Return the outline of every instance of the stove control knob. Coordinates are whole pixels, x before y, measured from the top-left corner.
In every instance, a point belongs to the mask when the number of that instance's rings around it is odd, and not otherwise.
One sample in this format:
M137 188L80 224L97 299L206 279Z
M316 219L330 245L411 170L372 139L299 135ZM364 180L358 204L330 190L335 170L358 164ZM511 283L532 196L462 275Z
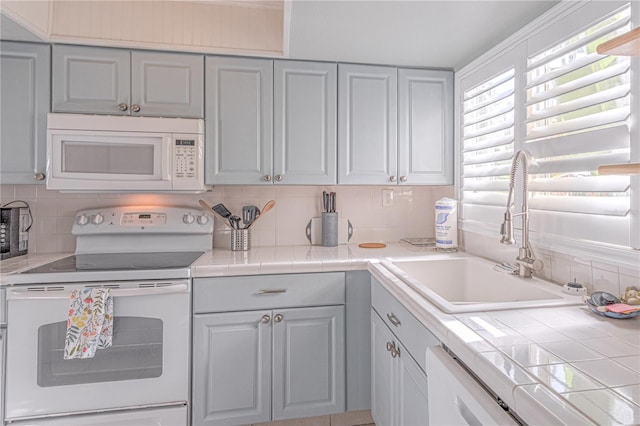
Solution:
M191 214L190 213L183 216L183 222L186 224L190 224L194 223L195 219L195 217Z
M197 217L197 223L201 225L205 225L207 224L209 220L208 216L204 215L201 215Z
M97 215L92 216L91 221L93 224L98 225L99 225L104 222L104 216L103 216L100 214L95 214Z
M83 214L79 216L78 216L76 220L76 223L80 226L84 226L89 222L89 218L85 215Z

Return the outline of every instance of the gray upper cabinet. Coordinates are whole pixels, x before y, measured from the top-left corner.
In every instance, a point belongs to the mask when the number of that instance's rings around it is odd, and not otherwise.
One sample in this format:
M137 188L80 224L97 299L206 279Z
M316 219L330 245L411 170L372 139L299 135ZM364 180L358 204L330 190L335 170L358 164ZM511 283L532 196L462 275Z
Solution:
M337 159L336 128L337 64L293 61L275 61L274 68L274 183L291 184L324 184L328 185L336 183L336 167Z
M397 174L397 71L395 67L340 64L338 68L339 78L338 101L338 184L387 184L396 180Z
M182 117L203 118L203 56L190 54L142 52L119 49L62 45L54 45L52 64L52 111L57 112L152 116Z
M0 42L0 91L1 95L0 114L0 148L1 154L0 171L0 179L3 184L27 184L41 182L45 180L46 152L46 124L50 95L50 47L46 45L8 42Z
M272 182L273 137L272 133L273 89L273 60L220 57L206 57L206 138L205 161L205 184L243 184L248 185Z
M414 69L398 69L398 167L399 183L412 185L419 184L446 185L453 184L453 73L449 71L441 71Z

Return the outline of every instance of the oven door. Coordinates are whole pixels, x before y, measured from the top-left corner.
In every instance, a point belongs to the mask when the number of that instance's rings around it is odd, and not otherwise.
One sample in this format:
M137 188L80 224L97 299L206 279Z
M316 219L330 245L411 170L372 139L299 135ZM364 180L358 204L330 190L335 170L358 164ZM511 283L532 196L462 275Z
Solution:
M98 349L94 358L64 360L63 355L69 299L72 290L84 286L71 284L16 287L7 291L8 316L11 327L7 335L6 420L55 414L86 412L97 410L168 404L185 403L188 399L189 328L190 306L188 279L168 282L97 283L112 288L114 310L113 345L107 349Z

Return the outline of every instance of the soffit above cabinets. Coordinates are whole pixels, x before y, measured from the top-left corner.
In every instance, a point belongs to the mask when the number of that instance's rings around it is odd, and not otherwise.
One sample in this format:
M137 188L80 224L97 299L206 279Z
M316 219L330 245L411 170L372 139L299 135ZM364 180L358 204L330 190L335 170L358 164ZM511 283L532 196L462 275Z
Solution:
M125 1L97 0L93 1L49 0L24 1L20 0L2 0L2 12L43 40L54 42L152 49L259 55L282 56L284 51L284 0L266 1L221 0L181 0Z

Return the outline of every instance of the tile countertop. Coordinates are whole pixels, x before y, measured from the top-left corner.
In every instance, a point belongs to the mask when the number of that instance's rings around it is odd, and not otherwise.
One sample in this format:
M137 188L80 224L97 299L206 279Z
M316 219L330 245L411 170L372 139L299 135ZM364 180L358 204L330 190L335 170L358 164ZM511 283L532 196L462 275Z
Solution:
M192 276L196 277L361 270L368 270L426 326L514 410L527 424L606 425L640 425L640 316L626 320L617 320L596 316L583 306L511 310L447 315L419 295L379 264L382 259L415 258L433 259L468 256L464 253L443 253L404 244L389 244L384 249L364 249L357 246L343 245L333 248L314 246L257 247L247 252L232 252L228 250L215 249L202 255L192 266ZM1 274L20 271L60 258L68 254L22 256L0 262Z

